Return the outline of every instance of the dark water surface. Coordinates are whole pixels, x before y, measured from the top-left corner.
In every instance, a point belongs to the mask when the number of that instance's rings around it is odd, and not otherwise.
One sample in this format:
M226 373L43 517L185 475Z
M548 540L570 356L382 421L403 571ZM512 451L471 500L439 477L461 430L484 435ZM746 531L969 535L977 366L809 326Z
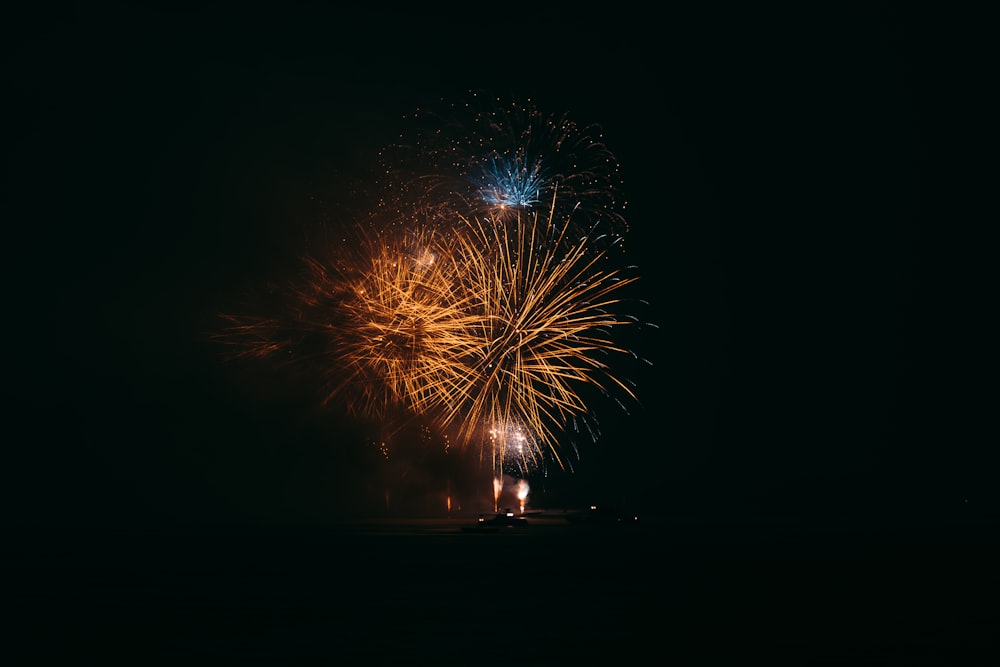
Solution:
M735 524L674 520L647 521L627 526L574 526L558 519L534 519L529 526L476 534L462 530L473 518L357 522L318 526L223 526L56 533L29 530L13 535L3 554L10 585L5 599L16 620L8 626L16 656L31 660L69 659L73 665L123 659L136 663L210 661L222 664L583 664L608 657L629 664L996 664L1000 550L994 524L939 525L778 521Z

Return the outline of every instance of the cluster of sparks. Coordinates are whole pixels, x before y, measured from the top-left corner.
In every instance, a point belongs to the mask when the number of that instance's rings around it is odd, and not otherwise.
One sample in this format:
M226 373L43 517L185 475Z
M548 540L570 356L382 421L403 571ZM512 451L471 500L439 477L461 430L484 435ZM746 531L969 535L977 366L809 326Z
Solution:
M514 104L477 116L466 125L442 128L383 150L383 159L395 156L380 176L379 212L365 224L356 223L340 240L302 258L303 271L282 289L279 312L268 316L226 315L217 336L234 356L274 360L315 374L322 403L336 402L370 423L386 425L419 417L499 470L532 470L548 459L566 468L560 444L566 432L598 434L586 397L595 392L618 401L637 401L635 384L617 373L615 359L644 360L618 340L620 331L644 324L631 313L637 268L616 261L625 233L616 161L596 138L564 118L547 117L531 107Z
M581 125L564 114L546 114L530 102L506 101L475 94L461 101L450 103L440 109L416 110L409 119L412 130L381 151L381 207L391 210L390 216L405 218L414 207L464 211L470 217L499 221L516 217L519 213L551 211L557 220L568 220L575 232L586 233L599 222L607 238L620 243L628 231L619 162L604 143L601 128L595 125Z

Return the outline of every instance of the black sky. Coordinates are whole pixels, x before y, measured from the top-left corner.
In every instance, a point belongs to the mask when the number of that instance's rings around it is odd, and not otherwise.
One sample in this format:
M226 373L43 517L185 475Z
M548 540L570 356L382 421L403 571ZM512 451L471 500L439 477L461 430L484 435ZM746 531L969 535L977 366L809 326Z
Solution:
M955 42L952 22L906 7L824 13L722 9L584 14L569 9L514 16L444 11L344 13L296 4L279 12L98 8L80 5L44 17L24 14L7 24L2 76L8 107L5 183L7 189L8 405L12 415L5 477L12 519L27 523L103 520L313 520L331 516L373 489L371 462L340 441L350 438L312 405L308 392L223 366L203 334L245 289L283 275L345 178L366 172L410 111L481 88L600 126L622 166L629 206L629 252L641 269L660 329L642 341L655 367L639 379L642 404L630 417L607 416L604 440L583 452L575 474L546 481L552 496L577 502L590 497L679 513L863 513L889 510L951 516L970 511L996 512L994 449L972 427L985 403L967 384L977 333L967 334L970 283L983 268L960 259L948 218L957 170L946 169L959 142L940 130L963 116L948 100L964 100L966 76L942 50ZM406 471L413 489L440 461L424 460Z

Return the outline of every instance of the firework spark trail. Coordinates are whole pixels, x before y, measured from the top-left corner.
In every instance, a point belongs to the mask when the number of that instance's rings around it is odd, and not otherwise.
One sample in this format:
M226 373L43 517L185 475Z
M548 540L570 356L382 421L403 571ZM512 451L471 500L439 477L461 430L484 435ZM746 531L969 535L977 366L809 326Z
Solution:
M600 269L605 252L592 253L587 236L567 245L568 221L554 221L554 203L548 218L519 215L514 228L463 217L464 233L454 251L463 257L462 285L472 298L478 298L478 335L482 345L469 360L469 377L458 395L439 392L436 398L442 426L458 425L460 441L474 442L485 428L490 442L504 450L510 438L495 435L516 432L517 454L530 468L548 452L562 465L556 443L570 418L591 413L578 389L588 384L607 394L612 387L632 399L637 398L630 386L617 377L611 365L597 358L611 353L632 356L632 352L612 341L612 329L636 325L636 320L613 313L624 306L622 291L639 278L621 275L620 269Z
M218 331L212 333L209 337L227 345L228 359L260 359L269 358L293 344L293 339L283 336L284 325L277 319L255 316L246 316L224 313L219 316L226 324Z
M449 264L447 248L441 245L442 237L430 235L414 240L419 255L402 254L396 243L381 243L371 249L372 257L363 273L347 281L352 287L351 298L341 300L334 314L326 308L316 311L316 326L325 333L327 358L322 366L327 386L326 399L341 398L349 391L362 390L364 414L376 417L399 406L418 413L425 412L425 406L440 390L462 386L468 373L461 360L480 343L472 335L475 319L468 314L467 297L454 288L454 268ZM325 290L335 290L345 280L343 275L327 277L313 286Z
M322 403L343 400L351 413L370 419L386 419L401 408L421 413L430 396L450 387L453 394L465 381L467 370L461 361L481 343L472 336L477 319L468 314L467 296L454 289L454 267L449 266L447 238L424 229L408 234L359 234L356 243L338 245L329 258L303 257L303 274L284 288L285 312L274 318L223 316L227 325L216 337L231 347L231 356L242 358L276 358L301 370L312 369L321 383Z
M465 102L448 104L444 110L418 111L409 117L414 129L381 153L385 191L381 205L401 214L413 207L443 206L449 211L464 211L469 218L507 220L521 213L544 212L559 189L556 217L565 218L571 213L574 224L584 231L599 222L607 229L609 239L621 239L628 231L619 162L603 141L602 129L595 125L581 125L567 116L542 113L532 102L505 101L474 92Z

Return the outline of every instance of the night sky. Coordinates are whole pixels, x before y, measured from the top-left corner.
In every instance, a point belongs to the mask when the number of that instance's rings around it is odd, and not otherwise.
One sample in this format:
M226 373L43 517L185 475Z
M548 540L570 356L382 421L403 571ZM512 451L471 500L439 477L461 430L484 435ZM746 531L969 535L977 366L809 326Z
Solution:
M378 510L378 470L349 424L318 407L308 389L256 369L227 366L205 334L251 289L284 279L322 219L346 204L343 184L375 169L377 152L400 132L403 115L478 88L603 127L605 142L621 163L631 228L626 242L659 326L636 341L654 365L638 377L640 402L627 416L601 405L602 439L582 449L574 471L533 482L534 498L571 506L599 499L666 516L996 516L996 447L976 432L987 399L975 391L982 265L965 259L953 189L961 181L954 158L964 142L967 77L937 16L874 4L861 11L668 10L605 13L503 6L480 12L438 9L353 13L293 4L280 11L155 10L80 5L44 16L22 14L6 21L2 73L5 103L6 373L5 519L25 525L226 521L313 521ZM395 470L401 496L417 496L446 462L431 454Z

